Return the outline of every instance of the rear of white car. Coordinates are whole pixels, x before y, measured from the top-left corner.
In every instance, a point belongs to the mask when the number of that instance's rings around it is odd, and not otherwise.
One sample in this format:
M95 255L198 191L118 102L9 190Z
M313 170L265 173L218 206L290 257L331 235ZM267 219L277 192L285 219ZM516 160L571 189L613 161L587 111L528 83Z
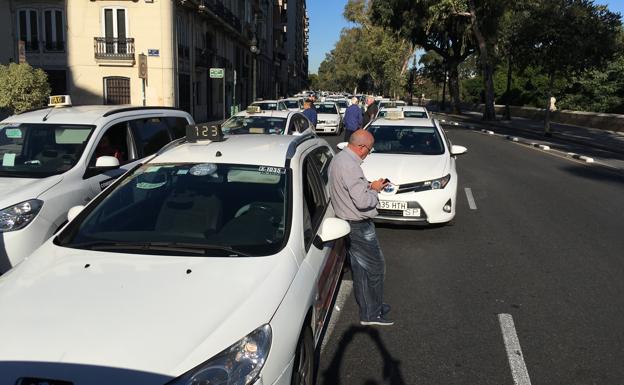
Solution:
M328 102L322 103L315 104L317 112L317 119L316 132L323 133L340 133L342 128L342 118L337 105L333 102Z

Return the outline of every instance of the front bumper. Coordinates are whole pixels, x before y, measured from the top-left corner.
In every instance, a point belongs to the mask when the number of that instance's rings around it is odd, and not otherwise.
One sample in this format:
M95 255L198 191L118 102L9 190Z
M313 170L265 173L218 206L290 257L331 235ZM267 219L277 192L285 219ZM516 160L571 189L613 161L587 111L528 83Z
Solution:
M333 133L338 132L339 125L337 124L328 124L320 123L315 127L316 132L326 133L328 132Z
M378 208L378 215L375 219L375 222L384 223L407 224L428 224L445 223L450 221L455 217L456 197L456 189L452 186L448 186L444 189L423 191L419 192L412 192L400 194L379 194L380 201L393 202L406 202L408 210L392 208ZM443 208L450 203L450 210L446 211ZM414 215L414 210L419 210L419 215ZM411 215L405 215L409 211Z

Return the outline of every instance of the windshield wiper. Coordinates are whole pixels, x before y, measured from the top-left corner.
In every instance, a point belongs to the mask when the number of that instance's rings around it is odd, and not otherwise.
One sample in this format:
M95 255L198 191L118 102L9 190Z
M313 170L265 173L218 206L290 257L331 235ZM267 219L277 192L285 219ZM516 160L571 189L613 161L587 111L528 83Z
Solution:
M228 252L230 257L253 257L253 255L239 251L228 246L207 244L184 243L172 242L128 242L106 241L93 241L67 245L71 247L81 248L99 251L111 250L133 250L158 251L181 252L190 254L205 255L209 254L209 250L216 250Z

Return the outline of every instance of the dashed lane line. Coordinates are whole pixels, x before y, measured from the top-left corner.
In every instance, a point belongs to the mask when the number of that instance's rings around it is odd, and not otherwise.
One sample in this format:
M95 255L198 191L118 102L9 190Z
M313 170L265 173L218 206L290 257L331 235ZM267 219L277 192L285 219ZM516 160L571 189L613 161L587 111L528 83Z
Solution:
M470 209L475 210L477 210L476 202L475 201L472 192L471 188L464 188L465 192L468 202Z
M509 314L498 314L499 321L508 359L514 382L515 385L531 385L529 374L525 363L512 316Z

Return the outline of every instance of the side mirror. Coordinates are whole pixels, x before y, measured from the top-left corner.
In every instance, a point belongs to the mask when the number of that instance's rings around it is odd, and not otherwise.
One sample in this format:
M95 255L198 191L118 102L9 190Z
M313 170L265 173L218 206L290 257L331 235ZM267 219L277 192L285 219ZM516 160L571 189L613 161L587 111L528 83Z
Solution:
M349 142L341 142L336 145L336 147L340 150L342 150L347 147L348 143Z
M345 236L350 233L350 226L348 222L344 220L337 218L326 218L322 223L319 231L318 236L322 242L327 242L341 238Z
M116 157L112 156L102 156L97 158L95 166L97 168L102 168L107 167L105 168L114 167L119 167L120 165L119 161Z
M452 156L461 155L467 153L467 151L468 151L466 147L457 145L452 145L451 150L451 152L450 150Z
M115 157L111 156L102 156L97 158L95 166L89 166L85 173L84 178L89 178L103 173L112 170L120 168L119 160Z
M79 215L79 213L83 210L85 206L79 205L77 206L75 206L69 209L67 216L68 222L71 222L75 217Z

